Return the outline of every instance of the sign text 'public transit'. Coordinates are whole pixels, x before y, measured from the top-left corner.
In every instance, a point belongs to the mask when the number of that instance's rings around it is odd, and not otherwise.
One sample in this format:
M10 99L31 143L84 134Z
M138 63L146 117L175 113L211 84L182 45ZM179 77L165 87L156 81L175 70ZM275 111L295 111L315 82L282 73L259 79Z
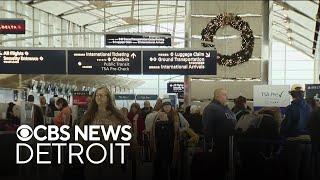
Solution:
M68 73L71 74L141 74L141 51L114 51L100 50L102 51L96 50L68 50Z
M17 50L9 49L4 50L0 50L0 74L66 74L66 56L64 50L33 50L21 49Z
M143 53L143 74L170 74L193 75L216 75L217 68L216 63L216 52L212 50L181 50L176 50L168 51L170 50L160 51L151 51L145 50Z

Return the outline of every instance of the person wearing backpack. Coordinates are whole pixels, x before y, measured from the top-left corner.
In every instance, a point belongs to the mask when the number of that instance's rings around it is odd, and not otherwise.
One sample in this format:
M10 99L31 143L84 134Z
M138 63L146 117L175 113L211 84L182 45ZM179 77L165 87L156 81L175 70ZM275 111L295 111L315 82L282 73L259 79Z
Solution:
M294 180L307 180L311 179L311 152L312 150L310 134L308 128L308 124L310 119L311 113L311 108L304 99L304 91L302 86L297 84L293 84L290 93L293 99L290 105L286 107L285 117L281 124L280 132L284 139L285 139L285 143L283 148L282 155L283 160L285 169L284 173L285 173L287 179Z
M279 149L278 143L280 139L279 124L277 119L279 115L279 108L269 107L264 107L258 111L244 116L237 122L236 128L241 130L241 134L239 134L238 139L238 149L240 161L240 165L241 179L279 179L279 163L277 153Z
M235 99L234 103L235 103L234 107L232 108L232 112L234 112L236 116L237 122L243 115L250 114L251 112L251 108L246 104L247 100L245 97L241 96L239 96L239 97Z

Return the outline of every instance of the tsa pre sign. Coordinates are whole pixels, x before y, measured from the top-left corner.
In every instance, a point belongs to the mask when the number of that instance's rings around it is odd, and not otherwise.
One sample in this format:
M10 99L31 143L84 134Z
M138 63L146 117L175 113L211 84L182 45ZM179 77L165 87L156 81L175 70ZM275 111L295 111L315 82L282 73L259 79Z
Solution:
M289 94L290 86L284 85L256 85L253 87L254 91L253 95L254 103L253 102L254 107L285 107L289 105L290 103L290 96Z

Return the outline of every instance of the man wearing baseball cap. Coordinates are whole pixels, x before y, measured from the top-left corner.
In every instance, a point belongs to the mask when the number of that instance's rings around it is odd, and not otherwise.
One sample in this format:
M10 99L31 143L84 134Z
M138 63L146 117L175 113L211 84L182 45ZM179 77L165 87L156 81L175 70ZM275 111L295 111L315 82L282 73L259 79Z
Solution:
M304 99L304 89L302 85L298 84L294 84L291 88L291 91L289 92L293 99L290 105L286 107L285 117L281 125L280 134L285 138L286 142L282 153L286 163L285 167L287 168L285 172L287 179L297 180L300 179L310 179L311 171L311 152L312 148L310 143L311 141L308 129L308 125L311 114L311 108Z

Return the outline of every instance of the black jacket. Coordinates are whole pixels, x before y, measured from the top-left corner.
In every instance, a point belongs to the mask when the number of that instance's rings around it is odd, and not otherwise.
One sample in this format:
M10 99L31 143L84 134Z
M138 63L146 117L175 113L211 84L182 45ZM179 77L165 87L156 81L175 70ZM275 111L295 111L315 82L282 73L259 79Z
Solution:
M34 104L33 107L34 105L34 126L43 125L44 125L44 118L41 108L37 105Z
M202 124L202 116L200 114L196 113L194 114L190 114L190 116L188 120L189 124L191 129L193 129L195 133L200 134L202 134L202 129L203 131Z
M230 111L228 107L223 105L219 102L215 100L213 100L204 110L202 120L205 135L209 137L212 137L216 142L219 141L224 141L228 139L228 137L234 134L235 130L236 117L232 111Z
M319 108L313 112L311 116L311 118L309 124L310 133L312 141L318 144L320 144L320 108Z

